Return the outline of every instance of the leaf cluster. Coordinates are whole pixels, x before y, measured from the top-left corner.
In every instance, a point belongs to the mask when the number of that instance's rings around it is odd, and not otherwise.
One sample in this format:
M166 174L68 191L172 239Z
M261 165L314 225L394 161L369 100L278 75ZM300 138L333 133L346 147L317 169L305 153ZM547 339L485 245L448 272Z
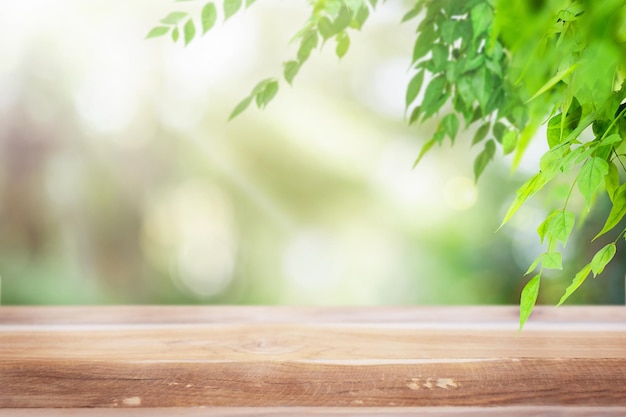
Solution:
M201 10L201 14L199 19L194 19L190 13L185 11L173 11L160 20L159 24L151 29L146 37L147 39L164 36L169 34L173 42L178 42L180 38L186 46L197 36L197 28L201 28L201 34L203 35L213 28L218 18L218 6L212 1L205 3ZM245 5L243 0L224 0L222 4L221 13L224 21L228 20L232 16L243 8L247 8L253 4L256 0L245 0ZM174 0L177 2L189 2L195 0ZM181 32L184 37L181 38Z
M507 222L527 200L557 178L570 179L571 189L562 206L553 210L537 229L540 241L547 244L547 250L536 259L527 272L540 268L522 293L520 328L525 323L537 299L537 292L544 269L562 269L562 261L558 246L567 244L577 219L581 222L602 193L609 199L611 207L607 219L593 240L615 231L612 238L574 276L558 303L562 304L590 275L597 276L615 256L618 242L626 230L616 230L626 213L626 187L619 173L626 171L624 164L626 131L626 85L622 82L626 61L626 4L617 1L595 2L566 0L545 3L533 8L527 1L497 2L498 14L493 26L509 53L509 79L515 83L517 95L524 100L531 118L525 128L527 138L547 119L545 136L549 149L541 158L539 172L521 187L503 222ZM578 214L570 209L570 198L576 191L585 201L583 210ZM524 140L517 148L518 157L523 153L528 141Z
M309 58L312 52L332 40L335 44L335 53L340 59L348 52L350 45L350 30L360 30L378 3L378 0L310 0L311 15L300 31L293 37L292 42L298 42L298 47L295 57L283 63L282 75L287 84L292 84L301 67ZM196 36L196 24L188 12L176 11L170 13L160 21L160 25L152 28L146 38L160 37L169 33L173 41L177 42L179 38L181 25L183 30L185 46ZM280 85L279 79L274 77L266 79L258 83L252 90L249 95L239 102L229 116L229 120L237 116L247 109L251 103L255 102L259 108L263 108L275 97ZM203 35L213 27L218 17L217 7L214 2L209 2L202 8L200 20ZM227 20L235 14L253 4L256 0L245 0L245 6L241 0L224 0L222 10L223 20ZM180 1L194 1L192 0L176 0Z
M421 17L416 29L417 35L412 54L412 67L415 72L408 86L405 103L407 110L410 114L409 124L425 120L439 113L448 102L453 110L442 117L433 137L424 144L415 162L416 165L432 146L439 145L447 138L454 143L462 118L465 128L477 124L471 145L482 144L483 148L474 161L474 173L476 181L494 156L497 147L501 147L504 154L514 152L520 131L527 121L526 109L507 77L508 60L500 40L493 36L493 22L494 10L490 2L483 0L443 0L439 1L418 1L403 17L403 22Z

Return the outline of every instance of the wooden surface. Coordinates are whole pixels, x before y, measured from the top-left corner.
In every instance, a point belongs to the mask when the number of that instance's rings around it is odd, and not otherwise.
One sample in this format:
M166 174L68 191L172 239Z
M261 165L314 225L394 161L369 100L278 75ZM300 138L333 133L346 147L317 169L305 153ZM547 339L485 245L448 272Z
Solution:
M377 415L410 415L410 410L395 407L441 407L419 409L428 415L488 415L496 415L494 410L473 407L509 406L505 415L577 415L581 408L571 409L573 414L562 414L563 406L597 407L593 415L625 415L626 405L626 307L569 307L537 309L521 336L517 334L517 307L313 308L269 307L1 307L0 312L0 408L104 407L134 409L146 407L209 407L184 409L187 415L248 415L246 409L214 409L210 407L266 407L263 415L364 415L377 410L373 408L349 409L281 408L286 407L382 407ZM30 410L0 410L26 416ZM103 409L80 415L109 415Z
M230 407L158 408L99 408L65 409L0 409L0 417L139 417L243 417L247 416L262 417L621 417L626 416L626 407L536 406L513 406L509 407L395 407L391 408L363 407L261 407L248 408Z

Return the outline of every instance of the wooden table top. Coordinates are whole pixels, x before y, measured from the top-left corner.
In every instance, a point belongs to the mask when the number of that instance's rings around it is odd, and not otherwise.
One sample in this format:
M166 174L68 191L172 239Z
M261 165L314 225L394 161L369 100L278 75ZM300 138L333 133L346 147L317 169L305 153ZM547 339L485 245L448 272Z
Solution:
M85 416L107 416L121 409L141 415L168 415L169 407L181 407L175 415L339 415L481 415L494 415L500 407L507 407L505 415L585 415L584 410L593 410L593 415L626 415L626 307L538 307L521 334L517 334L517 307L233 307L227 306L193 307L138 306L134 307L0 307L0 409L0 415L60 415L59 407L76 409Z

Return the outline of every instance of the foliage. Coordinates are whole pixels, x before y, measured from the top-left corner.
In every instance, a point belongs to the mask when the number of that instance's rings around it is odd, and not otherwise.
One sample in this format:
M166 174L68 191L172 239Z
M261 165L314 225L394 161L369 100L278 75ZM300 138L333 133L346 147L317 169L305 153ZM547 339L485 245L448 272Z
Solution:
M529 144L543 125L549 149L541 158L539 171L519 188L501 226L508 222L524 203L557 178L570 180L571 186L562 206L555 208L536 230L546 249L528 269L527 275L539 268L521 293L520 328L524 325L535 304L544 270L563 268L561 249L566 246L577 222L581 222L598 197L606 193L612 205L606 221L594 240L612 231L612 237L575 276L558 304L562 304L590 275L597 276L615 256L618 242L626 233L619 226L626 213L626 185L619 174L625 172L626 104L626 83L624 79L626 59L626 5L620 0L597 2L586 0L417 0L402 18L402 22L416 22L416 38L411 57L412 77L407 87L405 102L410 125L437 116L440 122L432 138L425 142L415 164L435 145L440 145L448 139L453 144L461 127L474 130L471 144L483 147L474 160L474 174L477 181L499 148L504 155L512 154L515 169ZM296 57L284 63L283 77L290 85L313 51L332 39L338 57L343 57L350 47L350 30L360 30L378 6L378 0L309 0L310 18L293 39L299 43ZM181 30L186 45L196 36L196 20L186 12L175 11L169 14L148 34L148 38L170 34L173 41L178 41ZM253 102L262 109L274 98L279 88L279 79L266 79L255 86L249 95L236 106L230 117L236 117ZM214 2L204 4L199 20L203 35L213 27L218 17L218 8ZM254 1L224 0L220 11L224 21L250 5ZM578 213L570 207L575 188L586 203Z

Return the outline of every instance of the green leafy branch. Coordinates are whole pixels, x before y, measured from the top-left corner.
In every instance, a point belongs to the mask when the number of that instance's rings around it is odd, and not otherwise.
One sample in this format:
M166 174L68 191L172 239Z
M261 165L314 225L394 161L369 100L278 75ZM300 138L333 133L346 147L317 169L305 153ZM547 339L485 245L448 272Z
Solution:
M411 75L404 100L409 126L437 116L439 123L434 135L424 143L416 159L416 165L433 146L443 144L447 137L453 145L461 128L474 130L470 145L483 145L474 160L474 176L477 181L498 151L513 155L513 168L517 166L530 142L543 125L549 150L541 158L538 172L519 188L500 226L504 226L528 200L558 178L570 179L571 187L562 207L554 208L536 229L541 243L548 248L530 266L526 275L539 269L522 290L520 304L520 330L529 317L537 301L544 269L563 270L563 258L559 248L567 245L578 219L580 224L599 196L606 195L611 207L604 225L593 240L615 231L617 236L594 254L591 260L577 272L558 303L562 304L591 275L598 276L616 255L618 243L626 233L619 227L626 214L626 186L620 174L626 172L626 82L626 4L621 1L590 2L579 0L563 0L552 2L530 2L523 0L418 0L405 13L402 22L416 22L416 37L411 56ZM378 4L376 0L309 0L310 18L292 40L299 43L296 56L283 64L283 77L290 85L311 53L333 39L336 55L342 59L350 47L349 30L360 30ZM172 12L150 31L148 38L171 34L172 41L177 42L182 29L185 45L196 36L194 20L185 12ZM258 83L230 114L232 120L254 102L262 109L277 95L279 78L269 78ZM203 7L200 20L203 35L216 23L217 7L210 1ZM224 0L222 13L225 21L244 8L241 0ZM568 206L575 193L584 198L585 208L578 214ZM254 2L246 1L245 8Z
M283 76L286 82L291 85L303 64L307 61L314 50L322 46L329 40L334 39L336 45L335 50L337 57L342 58L348 51L350 44L349 29L360 30L377 4L377 0L316 0L310 2L312 10L311 16L306 24L293 38L292 42L299 42L296 57L283 63ZM256 101L258 107L263 108L273 99L279 87L279 80L275 78L262 81L256 85L248 96L239 102L229 117L229 121L247 109L250 103Z
M178 42L182 31L185 46L189 44L197 35L196 27L200 27L203 35L213 28L218 18L218 8L214 2L208 2L202 7L199 22L193 18L189 12L183 11L173 11L159 21L159 25L152 28L146 36L147 39L164 36L169 33L173 42ZM224 0L221 11L224 21L228 20L232 16L243 8L247 8L253 4L256 0L245 0L245 5L243 0ZM174 0L178 2L188 2L194 0Z
M350 46L349 30L360 30L378 3L378 0L313 0L309 1L312 12L310 17L302 29L293 37L292 42L300 42L295 57L283 63L282 75L285 81L291 85L303 64L307 61L314 50L322 46L329 40L335 40L335 52L338 58L342 58L348 51ZM160 21L161 25L155 27L148 33L147 38L153 38L163 36L170 33L173 41L178 42L181 25L184 35L184 42L186 46L196 35L196 25L193 18L186 12L176 11L170 13ZM254 101L260 109L264 108L276 95L279 89L279 78L269 78L260 82L251 90L250 94L238 103L229 116L229 120L233 119L246 110ZM214 2L208 2L202 9L200 21L203 35L209 31L215 24L217 19L217 7ZM222 13L224 22L241 10L250 6L256 0L246 0L244 6L241 0L224 0Z
M454 111L442 117L433 137L424 144L415 162L415 166L435 144L441 145L447 136L453 144L460 124L457 114L463 117L466 128L475 123L480 124L473 137L472 146L484 142L484 147L474 160L474 176L477 181L495 154L497 145L501 146L505 155L515 150L521 128L526 124L527 116L523 103L515 94L513 87L506 77L508 62L503 45L498 39L493 37L493 5L483 0L418 2L402 18L403 23L422 16L417 28L418 35L412 52L412 68L416 71L408 85L405 106L410 113L409 124L426 120L439 112L450 101ZM419 104L414 105L420 92L424 95ZM426 85L422 85L425 78L430 80Z
M433 137L424 144L416 162L435 144L440 144L448 136L453 143L459 126L454 113L464 116L466 127L475 122L481 123L474 133L472 145L485 141L484 149L475 157L474 170L476 180L494 155L498 143L505 154L515 152L514 166L518 163L528 144L547 114L552 114L547 123L546 138L550 149L541 159L539 172L520 187L502 223L507 223L522 205L557 177L576 174L563 208L554 210L540 225L537 231L541 242L547 241L548 249L533 262L526 274L541 266L522 291L520 306L520 330L529 317L536 302L544 269L563 269L562 256L556 245L566 246L574 227L576 215L566 208L575 187L585 200L587 212L604 189L613 205L606 221L594 240L618 227L626 212L626 185L621 182L619 170L626 171L621 157L626 139L626 88L615 84L623 78L626 37L625 5L621 2L589 3L566 1L534 6L521 0L492 2L486 0L442 1L417 1L404 20L421 16L412 59L416 72L407 89L406 107L410 106L423 89L423 99L412 111L409 123L430 117L450 101L455 112L443 116ZM591 261L576 274L557 305L564 303L590 274L597 276L616 255L618 240L626 233L622 229L615 240L596 252ZM595 139L586 142L583 136L590 128ZM431 82L423 87L426 72Z

